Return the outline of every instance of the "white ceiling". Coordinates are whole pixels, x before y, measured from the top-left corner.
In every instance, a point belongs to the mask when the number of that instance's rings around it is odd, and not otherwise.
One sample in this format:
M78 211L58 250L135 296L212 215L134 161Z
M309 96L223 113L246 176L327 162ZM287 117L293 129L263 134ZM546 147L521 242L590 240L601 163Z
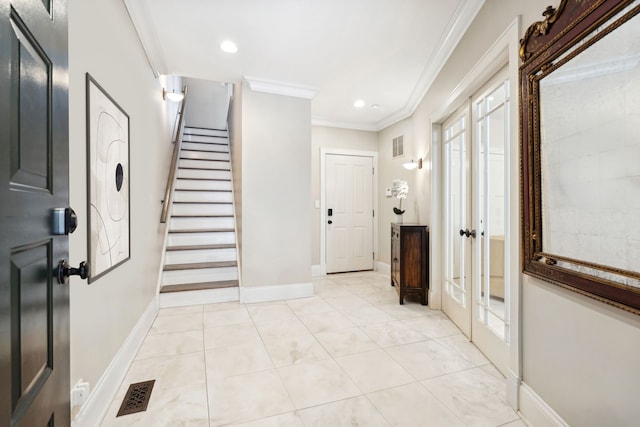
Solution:
M250 77L276 82L280 84L309 87L316 91L312 101L312 115L314 123L356 129L379 130L411 114L485 0L124 0L154 70L158 74L169 74L235 83ZM235 54L223 53L218 46L226 39L234 40L240 50ZM358 110L352 105L356 99L363 99L367 106ZM381 106L376 109L370 108L374 103Z

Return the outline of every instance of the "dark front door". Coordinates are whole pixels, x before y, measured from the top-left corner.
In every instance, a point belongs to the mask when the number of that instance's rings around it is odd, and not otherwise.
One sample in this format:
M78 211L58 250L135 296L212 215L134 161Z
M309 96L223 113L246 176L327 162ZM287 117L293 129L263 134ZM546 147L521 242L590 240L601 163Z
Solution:
M60 259L68 259L68 236L52 234L52 209L68 207L68 64L66 0L0 0L0 320L0 426L69 426L69 285L59 285L52 275Z

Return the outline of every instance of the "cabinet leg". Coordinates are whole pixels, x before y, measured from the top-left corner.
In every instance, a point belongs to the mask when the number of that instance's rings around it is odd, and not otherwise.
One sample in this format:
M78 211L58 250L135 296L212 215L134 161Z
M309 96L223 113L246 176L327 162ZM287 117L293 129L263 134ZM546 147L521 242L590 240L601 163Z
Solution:
M404 304L403 299L404 299L404 295L401 293L400 292L399 300L399 304L402 305Z
M427 305L427 298L425 293L424 292L421 296L421 305Z

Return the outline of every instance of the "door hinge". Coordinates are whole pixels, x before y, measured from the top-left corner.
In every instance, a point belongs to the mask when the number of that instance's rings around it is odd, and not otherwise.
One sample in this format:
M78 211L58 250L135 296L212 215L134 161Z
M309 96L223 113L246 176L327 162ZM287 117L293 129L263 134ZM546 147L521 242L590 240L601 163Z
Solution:
M372 175L375 175L375 168L372 168Z
M372 216L375 217L375 210L372 210Z
M373 252L372 255L372 259L376 260L375 259L375 252Z

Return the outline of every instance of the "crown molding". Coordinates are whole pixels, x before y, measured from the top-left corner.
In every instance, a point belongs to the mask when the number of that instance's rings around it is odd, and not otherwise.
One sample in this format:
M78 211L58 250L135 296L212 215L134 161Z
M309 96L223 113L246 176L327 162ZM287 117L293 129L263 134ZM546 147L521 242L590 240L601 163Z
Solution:
M475 1L459 2L458 7L454 15L455 19L450 23L443 33L438 44L438 49L432 53L420 77L404 108L395 112L376 123L377 130L381 130L411 116L417 108L467 30L484 4L485 0Z
M146 17L150 15L145 2L133 0L122 0L128 15L146 58L153 73L156 78L166 73L167 68L164 59L164 53L160 44L156 42L158 39L154 26L149 19L140 19L140 17Z
M291 83L277 81L248 76L244 76L244 79L249 85L252 91L288 96L312 100L311 99L316 95L318 90L314 87Z
M361 123L356 123L338 122L316 118L312 118L312 125L315 126L331 127L365 131L371 131L376 132L380 130L376 125L367 124Z

